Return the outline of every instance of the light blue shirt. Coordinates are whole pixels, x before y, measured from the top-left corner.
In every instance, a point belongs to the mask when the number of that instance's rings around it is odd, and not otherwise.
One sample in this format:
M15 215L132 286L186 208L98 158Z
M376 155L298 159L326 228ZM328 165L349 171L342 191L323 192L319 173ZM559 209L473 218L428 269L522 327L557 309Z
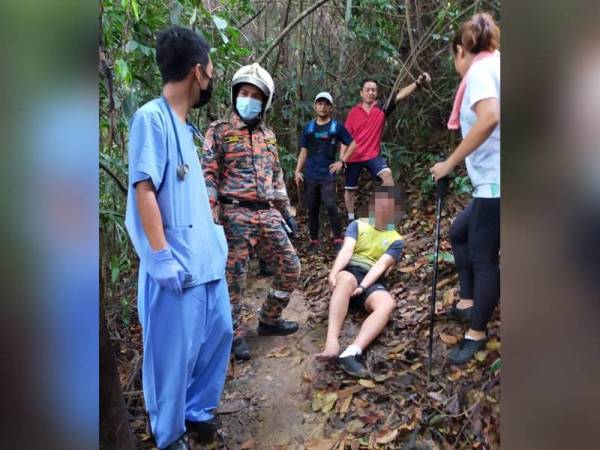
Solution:
M152 251L143 228L136 201L135 186L140 181L151 180L156 191L166 239L172 249L174 256L187 272L184 287L189 287L224 278L227 253L227 245L222 226L214 224L201 167L193 138L193 130L173 113L173 120L177 129L183 161L189 166L189 172L183 181L177 177L178 160L176 136L167 105L162 97L144 104L134 115L130 123L129 140L129 186L125 224L140 260L140 277L145 270Z

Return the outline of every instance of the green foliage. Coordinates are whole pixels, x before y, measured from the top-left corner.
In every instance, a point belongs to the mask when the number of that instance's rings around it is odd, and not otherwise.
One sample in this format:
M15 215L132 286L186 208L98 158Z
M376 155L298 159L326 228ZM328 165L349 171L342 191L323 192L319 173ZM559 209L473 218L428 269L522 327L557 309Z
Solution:
M501 370L501 359L499 358L497 358L491 365L489 368L490 372L491 372L494 374L496 374L500 372Z
M438 261L440 262L444 262L452 264L454 263L454 255L450 252L443 252L443 251L438 253ZM435 256L432 252L432 254L427 255L427 259L429 262L433 262Z
M130 302L128 297L123 297L121 300L121 304L120 317L125 327L129 326L131 314L132 306Z
M468 176L455 176L452 181L452 187L457 193L462 194L468 194L472 192L472 186L470 180Z

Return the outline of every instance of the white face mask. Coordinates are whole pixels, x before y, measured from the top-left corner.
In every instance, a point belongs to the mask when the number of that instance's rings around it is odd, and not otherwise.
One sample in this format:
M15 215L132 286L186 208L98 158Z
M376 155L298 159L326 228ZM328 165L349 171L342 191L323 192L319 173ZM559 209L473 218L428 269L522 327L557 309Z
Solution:
M249 97L240 97L238 96L236 100L236 108L241 117L246 120L251 120L255 118L259 115L262 110L262 101Z

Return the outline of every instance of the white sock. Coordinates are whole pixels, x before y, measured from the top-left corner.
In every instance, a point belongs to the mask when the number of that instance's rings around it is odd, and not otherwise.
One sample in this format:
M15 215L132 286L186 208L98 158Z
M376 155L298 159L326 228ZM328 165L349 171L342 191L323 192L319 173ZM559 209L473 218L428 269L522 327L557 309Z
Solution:
M350 356L353 356L362 354L362 350L357 346L353 344L352 344L345 349L339 357L342 358Z
M480 341L482 339L477 339L471 336L467 333L465 335L465 339L476 341Z
M351 222L352 221L356 218L355 217L354 213L348 213L348 218Z

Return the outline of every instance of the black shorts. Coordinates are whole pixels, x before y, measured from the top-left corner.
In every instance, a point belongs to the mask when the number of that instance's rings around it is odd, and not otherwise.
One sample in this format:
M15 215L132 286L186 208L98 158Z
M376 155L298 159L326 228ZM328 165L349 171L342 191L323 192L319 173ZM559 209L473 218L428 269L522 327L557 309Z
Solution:
M365 307L365 303L370 294L376 291L382 290L387 292L387 288L381 279L380 279L366 289L363 293L358 296L350 298L350 306L353 308L360 309L368 312ZM358 284L360 284L368 272L368 270L356 265L348 264L343 270L348 272L352 274L355 278Z
M373 179L377 178L384 171L389 169L384 158L380 156L377 156L369 160L357 162L348 162L345 171L345 190L354 190L358 188L358 182L360 174L363 168L366 168L370 173Z

